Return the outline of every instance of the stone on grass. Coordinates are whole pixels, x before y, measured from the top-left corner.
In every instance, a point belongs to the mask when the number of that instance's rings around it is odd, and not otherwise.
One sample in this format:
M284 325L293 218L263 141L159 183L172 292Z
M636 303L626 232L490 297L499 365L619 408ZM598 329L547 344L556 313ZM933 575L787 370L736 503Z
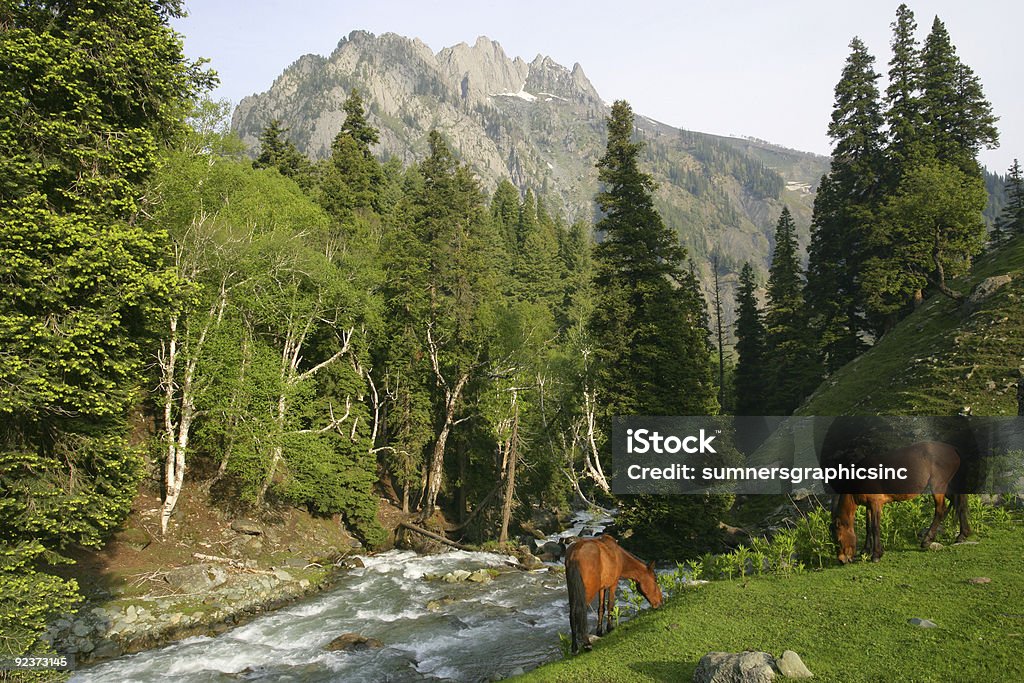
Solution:
M802 661L799 655L795 652L791 650L785 650L781 657L775 659L775 667L785 678L810 678L814 676Z
M257 523L255 521L243 518L234 520L231 524L231 529L241 534L254 535L263 535L263 528Z
M195 564L173 569L166 573L164 579L171 587L180 592L190 594L203 592L226 583L228 579L226 571L218 566L213 565Z
M921 628L936 628L937 624L927 619L923 619L914 617L914 618L908 619L908 623L912 625L917 626Z
M976 577L968 579L968 583L975 585L982 585L991 583L991 579L988 577Z
M776 670L774 666L774 659L769 653L747 651L740 653L713 652L702 657L696 668L693 678L694 683L768 683L776 678Z

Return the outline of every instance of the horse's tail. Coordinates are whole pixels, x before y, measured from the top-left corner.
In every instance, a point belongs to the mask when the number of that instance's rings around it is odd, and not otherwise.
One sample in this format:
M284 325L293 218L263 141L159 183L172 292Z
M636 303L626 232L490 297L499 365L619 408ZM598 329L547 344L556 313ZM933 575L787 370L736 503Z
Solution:
M577 654L580 650L588 645L588 628L586 592L578 562L570 558L566 563L566 572L572 645L572 653Z

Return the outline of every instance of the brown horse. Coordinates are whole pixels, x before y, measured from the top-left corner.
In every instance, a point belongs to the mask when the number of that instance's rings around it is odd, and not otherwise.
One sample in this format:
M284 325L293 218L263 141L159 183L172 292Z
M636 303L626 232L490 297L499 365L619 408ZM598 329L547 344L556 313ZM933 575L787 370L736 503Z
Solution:
M619 580L624 578L636 582L643 597L656 609L662 604L662 593L657 581L653 562L647 564L619 546L611 535L603 535L595 538L578 540L568 548L565 561L569 600L570 622L572 637L572 653L578 653L581 647L589 650L587 610L596 595L599 599L597 635L602 635L612 629L612 611L615 604L615 594Z
M867 481L856 483L857 492L844 492L838 496L833 508L833 530L838 549L838 560L842 565L852 561L856 552L855 514L857 506L865 506L867 515L865 552L870 551L872 560L877 562L883 554L880 530L882 507L889 502L910 500L930 488L935 505L933 520L921 543L923 549L932 543L947 512L947 497L951 495L959 517L960 532L956 542L964 541L971 532L968 521L966 495L955 491L954 479L960 466L960 457L956 448L949 444L932 441L924 441L890 452L878 461L887 467L906 468L909 477L897 484ZM860 465L875 464L861 461Z

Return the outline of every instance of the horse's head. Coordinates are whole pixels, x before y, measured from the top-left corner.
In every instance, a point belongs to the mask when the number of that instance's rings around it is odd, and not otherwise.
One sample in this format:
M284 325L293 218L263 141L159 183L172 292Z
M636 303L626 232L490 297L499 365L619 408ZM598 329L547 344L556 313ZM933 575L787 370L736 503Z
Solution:
M663 602L663 597L660 585L658 583L653 561L646 565L646 571L640 573L640 578L638 582L641 594L646 598L653 608L659 608Z
M832 526L833 536L837 546L837 558L840 563L845 565L853 560L856 554L856 546L857 542L855 526L856 505L851 494L842 494L834 505L832 513Z

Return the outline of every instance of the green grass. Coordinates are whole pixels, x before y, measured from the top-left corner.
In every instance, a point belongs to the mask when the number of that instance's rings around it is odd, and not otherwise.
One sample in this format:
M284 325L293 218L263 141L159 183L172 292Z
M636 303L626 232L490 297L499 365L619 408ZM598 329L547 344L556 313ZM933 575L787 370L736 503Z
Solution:
M971 315L965 315L959 304L937 293L867 352L825 380L819 389L797 413L804 415L892 414L952 415L969 405L974 415L1016 415L1015 387L1018 377L1018 368L1024 366L1024 238L1018 238L995 254L980 258L971 275L953 283L954 288L968 295L978 283L991 275L1012 274L1015 280L988 298Z
M796 650L818 681L986 681L1024 681L1024 566L1024 523L1014 520L986 530L975 537L980 544L952 546L931 552L914 549L888 550L880 563L862 562L799 574L762 576L708 583L670 598L659 611L648 610L596 643L593 652L541 667L517 681L690 681L699 658L711 651L763 650L777 656L787 649ZM939 628L924 629L907 624L912 616L933 620ZM988 585L971 585L966 580L981 576L992 579Z

